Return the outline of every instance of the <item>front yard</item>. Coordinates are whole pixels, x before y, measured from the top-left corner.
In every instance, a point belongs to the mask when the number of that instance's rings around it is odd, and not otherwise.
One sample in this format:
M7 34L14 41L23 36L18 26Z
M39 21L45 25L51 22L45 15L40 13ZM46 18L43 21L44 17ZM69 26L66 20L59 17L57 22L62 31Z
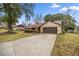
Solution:
M73 56L71 55L75 56L73 55L78 55L79 53L78 54L79 50L79 34L66 33L65 35L58 35L57 39L54 46L53 50L51 54L51 56ZM78 52L77 50L78 47Z
M5 32L8 31L4 29L0 29L0 42L2 42L14 40L26 37L34 35L34 33L26 33L23 31L17 31L14 33L9 33Z

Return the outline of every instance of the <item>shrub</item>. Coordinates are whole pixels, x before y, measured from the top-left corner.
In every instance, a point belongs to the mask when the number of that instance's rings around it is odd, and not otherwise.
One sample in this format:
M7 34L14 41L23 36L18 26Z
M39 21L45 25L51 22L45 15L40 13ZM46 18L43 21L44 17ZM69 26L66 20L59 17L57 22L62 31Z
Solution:
M37 31L31 30L24 30L24 32L30 33L35 32Z

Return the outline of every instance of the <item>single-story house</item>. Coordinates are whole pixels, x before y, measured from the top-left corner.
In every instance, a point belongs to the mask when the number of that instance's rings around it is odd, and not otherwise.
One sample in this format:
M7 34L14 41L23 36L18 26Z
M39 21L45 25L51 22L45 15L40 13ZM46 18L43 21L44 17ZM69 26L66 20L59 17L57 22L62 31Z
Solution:
M28 31L29 30L33 30L37 32L44 33L53 33L58 34L62 32L61 21L49 21L49 22L37 24L27 26Z
M0 29L4 28L2 27L4 26L0 25Z
M76 26L77 30L78 32L79 30L79 26Z
M40 24L35 24L27 26L26 29L31 31L40 32L40 27L45 23L38 23Z
M7 28L7 24L2 22L1 21L0 26L1 30L3 28Z

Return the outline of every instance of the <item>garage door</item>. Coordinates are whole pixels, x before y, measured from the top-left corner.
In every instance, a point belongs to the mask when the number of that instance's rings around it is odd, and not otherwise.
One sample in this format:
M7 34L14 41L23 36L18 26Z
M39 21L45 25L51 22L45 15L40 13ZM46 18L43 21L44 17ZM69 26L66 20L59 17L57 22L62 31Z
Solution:
M57 27L44 27L43 30L44 33L52 33L56 34L57 32Z

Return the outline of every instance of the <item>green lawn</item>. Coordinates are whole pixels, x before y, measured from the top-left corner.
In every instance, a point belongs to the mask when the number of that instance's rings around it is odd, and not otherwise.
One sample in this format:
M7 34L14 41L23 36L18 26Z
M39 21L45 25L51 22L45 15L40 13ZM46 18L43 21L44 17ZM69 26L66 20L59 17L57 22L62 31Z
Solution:
M77 48L79 48L79 34L75 34L67 33L64 35L59 35L57 36L57 40L56 41L53 49L51 55L58 56L73 56L71 55L75 56L73 55L78 55L78 53L76 49Z
M7 30L5 29L0 29L0 33L7 32Z
M14 40L26 37L34 35L34 33L26 33L23 31L17 31L14 33L9 33L5 32L8 31L4 29L0 29L0 42L2 42Z

